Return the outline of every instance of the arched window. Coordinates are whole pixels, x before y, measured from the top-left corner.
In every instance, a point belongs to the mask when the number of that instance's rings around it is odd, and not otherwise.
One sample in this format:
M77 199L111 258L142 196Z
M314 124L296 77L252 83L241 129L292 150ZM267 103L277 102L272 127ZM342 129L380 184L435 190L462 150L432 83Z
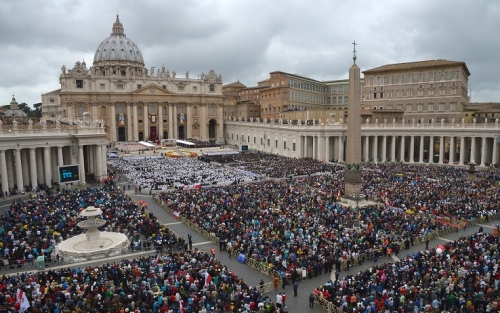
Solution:
M334 104L337 103L337 97L333 97L333 102Z
M215 114L215 107L214 106L210 106L209 112L210 116L214 116Z
M338 103L343 103L343 100L342 102L343 98L342 97L338 97Z
M83 116L84 110L84 106L80 106L82 105L78 106L78 116Z
M344 98L344 103L348 103L348 98L346 95Z
M137 113L138 117L142 117L143 115L143 110L141 106L140 105L137 109Z

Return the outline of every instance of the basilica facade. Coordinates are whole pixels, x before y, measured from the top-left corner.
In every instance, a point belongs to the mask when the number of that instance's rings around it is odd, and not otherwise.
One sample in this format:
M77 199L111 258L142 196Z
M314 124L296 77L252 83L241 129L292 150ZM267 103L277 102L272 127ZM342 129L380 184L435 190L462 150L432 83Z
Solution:
M70 122L81 117L86 113L90 113L93 120L103 120L108 142L125 141L153 141L165 139L193 139L210 142L223 143L223 108L222 77L213 70L201 74L192 79L189 72L180 74L165 68L146 67L142 54L136 44L125 35L123 26L118 16L112 27L112 34L99 44L94 56L93 64L89 69L85 62L76 62L72 69L62 66L60 78L60 89L49 92L42 95L42 119L48 123L57 121Z

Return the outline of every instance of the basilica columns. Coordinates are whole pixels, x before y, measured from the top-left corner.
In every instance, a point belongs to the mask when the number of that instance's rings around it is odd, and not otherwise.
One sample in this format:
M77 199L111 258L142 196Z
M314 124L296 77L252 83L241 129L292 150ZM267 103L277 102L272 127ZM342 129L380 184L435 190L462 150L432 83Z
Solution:
M453 136L450 137L449 155L449 163L447 164L453 164L455 161L455 152L456 148L455 137Z
M133 114L133 137L132 137L134 141L138 141L138 118L137 107L136 103L133 103L132 108Z
M147 104L148 103L144 103L143 110L143 123L144 127L143 134L143 139L144 141L148 141L150 139L149 120L149 108Z
M470 162L468 163L477 163L475 162L476 148L476 137L471 137L471 145Z
M486 159L487 149L487 137L482 137L481 154L481 159L480 166L483 167L485 166L485 162L487 158Z
M396 136L391 136L391 162L396 162Z
M419 151L419 163L423 163L424 157L424 136L420 136Z
M127 141L132 141L133 139L133 132L134 134L133 128L133 124L135 124L137 120L132 118L131 112L131 108L132 104L130 103L126 103L126 110L127 114L126 118L127 132Z
M110 103L110 130L109 128L110 135L110 140L111 142L115 142L117 141L116 134L116 110L115 103Z
M157 138L160 139L167 139L163 137L163 131L164 133L163 126L163 104L160 103L158 106L158 110L157 115L158 113L158 119L157 121L158 125Z
M429 158L428 162L429 164L434 163L434 136L431 135L429 139Z
M168 139L174 139L175 138L174 135L173 127L175 118L176 118L173 113L173 107L172 103L168 103L168 117L169 115L168 123ZM203 127L205 127L207 126L203 124L203 118L202 120L202 135L203 133ZM203 113L203 105L202 107L202 115ZM166 139L167 139L167 138L163 138Z

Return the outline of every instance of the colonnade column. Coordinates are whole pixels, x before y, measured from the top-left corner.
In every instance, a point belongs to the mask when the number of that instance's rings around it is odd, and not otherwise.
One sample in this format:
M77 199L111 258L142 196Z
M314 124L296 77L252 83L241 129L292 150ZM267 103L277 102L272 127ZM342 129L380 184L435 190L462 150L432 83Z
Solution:
M178 120L177 115L177 103L174 103L172 107L173 112L171 120L173 125L172 126L172 139L178 139L178 129L177 124Z
M498 160L497 152L498 153L497 147L498 143L497 140L497 136L495 135L493 139L492 156L492 162L490 162L494 165L497 164Z
M411 134L410 141L410 152L409 161L410 163L414 163L414 137L416 136L412 135Z
M440 136L440 143L439 160L439 164L443 164L444 154L444 136Z
M429 149L428 163L434 163L433 159L434 155L434 136L430 136Z
M391 139L391 162L396 162L396 136L392 136Z
M57 148L57 157L58 163L57 161L58 166L64 166L63 151L63 147L59 146Z
M8 180L8 176L6 160L5 150L0 150L0 171L2 187L2 192L4 193L9 190Z
M325 161L325 157L326 153L325 148L325 136L320 135L320 136L316 137L318 138L318 145L317 143L318 151L318 160L321 161Z
M476 146L476 139L475 137L471 137L471 149L470 162L468 163L477 163L475 162Z
M378 162L378 135L375 135L374 137L373 152L373 156L374 162Z
M465 155L465 137L463 136L461 136L460 153L459 165L464 165Z
M21 150L19 149L15 149L15 161L16 179L17 189L18 191L22 191L24 188L23 176L22 169L21 154Z
M51 178L52 178L51 174L51 170L50 151L50 147L44 147L44 172L45 183L47 186L51 186Z
M317 160L319 159L318 156L317 141L318 137L316 136L312 136L312 158L313 160Z
M485 166L486 155L487 137L482 137L481 155L481 159L480 166L483 167Z
M94 154L94 147L90 145L87 145L86 154L88 162L88 170L90 174L96 175L95 163Z
M168 139L172 139L174 138L173 127L175 117L173 115L173 108L172 103L168 103ZM202 119L202 123L201 128L202 139L204 138L203 136L204 132L203 127L206 127L206 125L203 125L203 117ZM204 113L203 106L202 108L202 114Z
M405 162L404 156L405 154L405 136L403 136L405 135L401 136L400 141L400 162Z
M38 170L36 162L36 148L30 148L29 150L30 168L30 172L31 178L30 176L32 188L34 188L38 187L38 185L37 170Z
M449 156L449 160L448 164L453 164L455 161L455 153L456 147L455 138L454 136L450 136L450 143Z
M80 169L80 181L83 185L84 184L86 183L85 178L85 169L83 145L79 145L78 150L79 148L79 157L78 161Z
M420 136L419 153L419 161L417 162L422 163L423 163L424 153L424 138L425 138L424 136Z
M9 188L13 188L15 184L14 173L14 168L13 151L11 150L6 150L6 156L7 172L8 184Z
M364 160L365 162L369 162L369 138L370 138L369 136L365 136L365 143L364 156Z
M102 173L104 178L107 177L107 157L106 146L107 145L103 144L101 146L101 150L102 168Z
M331 161L330 160L330 138L329 136L325 136L325 162Z
M338 162L343 162L344 160L344 144L343 137L342 135L338 137L339 146L338 153L339 153L338 158Z
M385 135L383 136L382 147L382 158L381 163L385 163L387 158L386 159L387 143L387 136Z
M102 157L102 145L96 145L96 163L97 167L96 172L96 176L97 180L100 180L102 178L103 174L103 169L102 164L103 166Z
M115 142L116 140L116 110L115 103L110 103L110 131L109 129L110 136L110 140L111 142Z
M35 149L36 157L36 162L37 176L38 181L39 179L40 184L44 184L45 180L44 174L43 157L43 149L41 148L37 148L39 149Z
M25 185L29 185L30 175L29 177L28 156L29 151L26 149L21 149L20 154L21 152L21 162L23 166L22 177L23 177L23 181Z

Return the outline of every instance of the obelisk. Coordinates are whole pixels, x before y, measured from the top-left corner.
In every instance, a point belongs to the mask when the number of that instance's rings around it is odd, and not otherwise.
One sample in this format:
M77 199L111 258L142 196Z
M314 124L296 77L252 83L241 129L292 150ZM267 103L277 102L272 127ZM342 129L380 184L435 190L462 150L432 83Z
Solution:
M349 198L355 198L359 199L361 188L362 169L361 162L361 98L360 69L356 64L356 44L354 40L353 60L353 64L349 70L349 100L348 105L346 157L345 180L345 193L344 197Z

